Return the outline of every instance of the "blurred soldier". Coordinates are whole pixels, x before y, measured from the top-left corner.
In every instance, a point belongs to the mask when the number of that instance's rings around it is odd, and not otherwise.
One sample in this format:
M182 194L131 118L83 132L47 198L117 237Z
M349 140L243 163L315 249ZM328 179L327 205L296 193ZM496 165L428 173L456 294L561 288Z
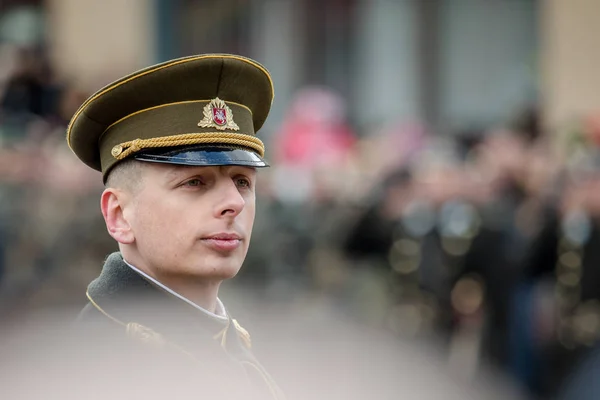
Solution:
M266 120L273 98L273 85L268 71L255 61L235 55L200 55L170 61L136 72L109 85L90 97L73 116L67 131L67 141L71 149L86 165L101 172L106 187L101 197L101 208L108 232L117 241L120 250L107 258L100 276L90 284L86 293L89 301L79 317L80 327L92 337L90 348L115 350L115 362L120 365L131 365L132 380L141 370L147 381L158 375L165 385L190 384L190 395L214 398L282 398L280 390L251 353L249 335L231 316L218 296L220 284L238 273L248 250L255 214L256 168L265 167L263 142L255 135Z
M531 311L518 322L521 330L529 333L522 341L530 348L531 382L532 389L543 396L553 393L567 381L569 398L577 399L584 398L593 375L589 369L596 369L598 351L591 352L591 348L598 345L600 337L600 277L598 266L600 260L600 158L593 148L570 165L564 176L565 180L561 192L561 197L547 208L544 224L529 248L524 265L524 279L529 285L528 302L517 306ZM587 357L591 358L573 374L573 368ZM572 378L565 380L572 373Z

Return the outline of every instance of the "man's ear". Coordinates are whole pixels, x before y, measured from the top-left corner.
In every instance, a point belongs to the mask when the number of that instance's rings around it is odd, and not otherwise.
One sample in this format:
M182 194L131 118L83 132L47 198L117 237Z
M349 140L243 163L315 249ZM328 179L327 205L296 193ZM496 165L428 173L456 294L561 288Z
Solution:
M125 217L123 211L123 207L126 194L114 188L108 188L103 191L101 198L101 208L108 232L119 244L130 244L134 242L135 238L134 234L129 223Z

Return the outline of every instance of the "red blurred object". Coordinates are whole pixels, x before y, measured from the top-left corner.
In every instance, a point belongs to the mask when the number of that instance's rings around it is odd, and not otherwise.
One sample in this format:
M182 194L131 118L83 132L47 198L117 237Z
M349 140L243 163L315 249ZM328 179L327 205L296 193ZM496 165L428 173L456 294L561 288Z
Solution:
M355 136L345 120L345 106L342 98L328 89L314 87L301 90L294 100L275 143L275 151L278 164L292 164L305 167L311 167L338 163L344 160L354 146L356 141Z
M595 113L586 118L584 125L585 125L584 130L586 132L585 136L587 136L588 141L592 143L596 146L600 147L600 113Z

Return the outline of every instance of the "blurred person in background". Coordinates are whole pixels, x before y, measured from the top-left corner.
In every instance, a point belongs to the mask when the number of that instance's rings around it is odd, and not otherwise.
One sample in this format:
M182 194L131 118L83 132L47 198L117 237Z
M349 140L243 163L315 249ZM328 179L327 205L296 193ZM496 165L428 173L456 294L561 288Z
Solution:
M380 271L376 293L387 292L387 300L380 301L380 322L401 335L442 338L452 365L469 375L482 362L516 374L514 355L514 334L515 294L522 276L521 270L527 247L539 230L543 220L544 202L557 170L547 148L531 121L536 118L530 114L526 124L520 123L512 129L464 132L445 142L434 141L415 155L413 162L391 173L373 194L366 210L349 230L343 247L350 263L363 270Z
M0 196L1 262L8 260L3 279L0 275L0 314L4 318L18 318L29 310L50 305L76 302L75 290L79 293L82 284L89 282L90 277L85 275L91 270L87 261L96 249L105 252L108 247L106 239L100 239L97 228L101 218L91 210L97 208L97 194L91 199L90 194L96 193L102 186L89 171L76 167L79 161L64 144L64 132L70 118L87 96L71 85L57 80L44 46L18 46L5 43L2 48L3 65L8 66L4 72L0 105L0 184L3 189Z
M63 89L55 80L45 49L40 46L18 46L4 43L2 50L3 63L6 67L0 103L0 183L3 188L0 203L2 237L1 244L6 251L2 251L2 263L7 258L12 265L7 266L4 281L0 295L2 306L0 312L4 317L7 313L18 314L16 310L29 301L31 295L37 291L41 283L47 279L55 264L48 263L50 253L65 254L52 249L64 236L59 235L60 226L68 225L70 219L64 209L53 204L48 189L53 187L46 175L53 176L55 161L63 157L55 157L49 145L61 143L62 133L56 134L57 130L63 131L70 116L60 116L58 105ZM51 214L57 218L46 229L47 215L43 209L44 205L53 207Z
M283 122L273 139L273 153L278 167L271 172L267 198L270 198L268 213L273 217L263 222L264 228L274 230L280 233L274 238L264 234L259 239L259 249L272 247L276 250L263 259L269 267L271 280L269 293L284 299L289 298L290 290L298 294L312 289L315 283L316 259L330 255L331 242L337 239L335 233L337 225L344 214L340 212L346 199L354 190L354 162L356 137L347 120L345 100L330 88L309 86L299 90L292 100ZM255 248L250 253L254 255Z
M284 176L296 175L301 186L297 188L297 192L291 192L287 186L281 185L285 190L278 193L286 201L300 201L312 198L318 200L322 197L328 197L328 193L322 193L318 181L320 171L342 170L348 163L349 157L356 141L354 134L346 120L345 103L341 97L331 90L320 87L307 87L298 92L293 100L279 133L275 138L275 158L280 166L277 173Z
M196 378L185 382L195 393L228 398L281 398L282 394L273 380L251 353L249 335L231 316L218 296L221 283L237 274L246 255L254 223L257 168L268 166L263 159L264 145L255 135L267 118L273 97L273 87L269 73L255 61L235 55L199 55L166 62L130 75L104 88L86 100L73 117L67 131L67 142L76 155L87 165L102 172L106 187L101 197L101 208L108 232L118 243L120 251L107 257L100 276L87 287L88 302L77 320L84 339L90 334L89 348L110 347L121 339L123 346L116 345L115 362L133 363L133 376L164 372L164 387L181 382L181 366ZM163 371L165 362L177 365L171 372ZM107 342L97 340L98 331L106 333ZM109 373L107 380L118 380Z
M598 350L600 335L600 271L598 267L600 260L600 156L595 150L588 160L570 172L567 185L555 218L549 220L535 249L538 263L529 264L538 269L530 271L540 282L551 283L555 291L552 300L554 315L546 314L544 330L540 330L539 334L543 339L538 354L543 374L539 382L539 389L542 393L555 391L558 386L562 389L561 398L574 400L597 398L600 391L598 384L600 360Z
M527 250L522 269L522 301L519 306L522 316L514 321L521 335L520 347L516 349L521 355L519 368L525 381L536 395L543 398L556 393L558 388L563 387L562 396L575 399L593 397L596 392L594 383L597 354L594 350L600 337L599 322L600 281L598 271L600 235L600 200L599 196L600 168L597 136L599 132L593 118L585 118L580 126L565 136L567 140L565 164L543 198L543 217L542 222Z
M8 241L16 239L7 232L16 232L15 226L20 223L15 220L16 215L25 214L18 208L17 204L23 204L23 199L27 198L28 191L20 186L33 180L39 163L38 149L31 133L33 126L50 113L49 106L45 99L50 100L47 95L50 91L46 85L45 60L40 52L28 47L20 48L10 47L10 52L5 48L4 56L10 55L11 61L5 63L13 65L3 84L0 102L0 142L2 155L0 165L0 178L3 189L0 211L2 213L1 226L2 233L0 243L2 249L0 256L0 283L2 278L6 253L4 249L13 244Z

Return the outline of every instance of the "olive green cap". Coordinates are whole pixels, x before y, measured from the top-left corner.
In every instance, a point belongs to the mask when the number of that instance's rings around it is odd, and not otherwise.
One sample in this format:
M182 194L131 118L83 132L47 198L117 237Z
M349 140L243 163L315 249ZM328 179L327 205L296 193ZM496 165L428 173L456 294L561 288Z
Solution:
M268 116L274 95L272 81L269 73L262 65L251 59L235 55L223 54L205 54L176 59L149 67L122 78L98 91L85 101L74 115L67 129L67 143L74 153L88 166L102 172L105 180L111 168L120 161L133 157L141 160L196 165L213 165L232 164L264 166L264 144L255 136ZM236 151L235 156L222 156L215 158L205 154ZM186 153L186 157L177 156L179 150ZM188 157L195 152L200 152L198 156Z

